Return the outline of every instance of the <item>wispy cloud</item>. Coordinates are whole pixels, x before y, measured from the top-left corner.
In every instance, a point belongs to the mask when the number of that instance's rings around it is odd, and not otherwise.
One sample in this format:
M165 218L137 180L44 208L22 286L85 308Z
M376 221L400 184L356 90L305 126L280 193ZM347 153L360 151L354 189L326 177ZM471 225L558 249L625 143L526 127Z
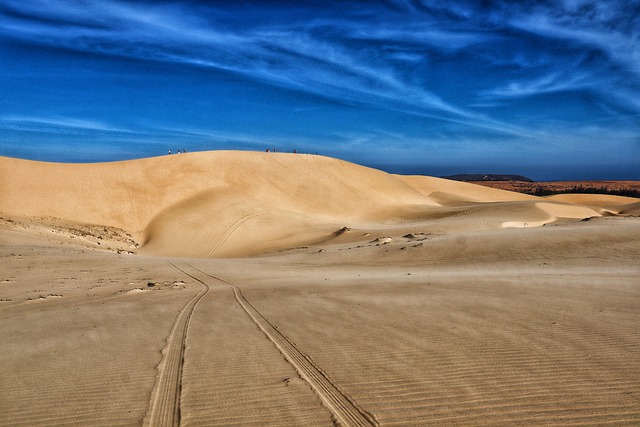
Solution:
M286 138L274 136L268 137L259 137L254 134L181 126L142 125L138 128L126 128L115 126L99 121L70 117L48 116L8 116L0 116L0 129L16 131L61 134L86 134L91 133L115 137L121 137L151 139L155 139L164 143L171 140L178 141L190 140L205 141L213 144L226 143L231 143L261 148L269 144L276 145L291 145L298 141L293 138Z
M587 90L605 97L614 97L638 110L640 94L640 18L637 5L626 1L565 0L558 2L512 2L498 0L489 4L463 1L434 3L429 1L411 2L415 11L416 3L428 9L445 22L434 29L444 32L443 43L455 47L461 42L461 47L469 56L467 64L502 78L488 88L480 75L476 100L471 100L468 105L484 104L489 97L522 97L567 90ZM464 36L456 40L455 34ZM447 43L449 32L452 40Z
M362 26L351 31L348 35L354 39L358 39L387 42L392 42L399 45L409 44L423 48L425 45L432 46L440 50L447 51L457 50L478 44L488 42L497 37L491 34L474 31L437 29L437 28L428 29L429 25L422 24L420 25L410 25L399 28L396 26L386 28L378 26Z
M296 144L296 136L304 136L310 144L330 144L348 150L366 146L405 148L461 142L467 151L474 141L485 146L498 141L528 147L570 139L571 131L591 122L598 124L579 135L594 144L610 135L633 144L627 136L640 131L640 17L632 1L563 0L556 2L469 1L393 0L374 2L329 2L319 7L300 2L285 8L281 2L223 2L127 0L0 0L0 55L28 57L26 70L8 67L1 71L10 78L0 89L31 94L31 98L12 110L13 99L0 105L0 127L7 130L117 139L164 142L183 139L246 147ZM86 79L82 85L60 76L59 69L37 61L36 50L61 64L66 58L88 67L77 74ZM63 89L10 87L28 73L34 80L41 74L50 82L66 82ZM128 99L136 73L149 74L156 83L152 89L136 88L136 95L149 96L142 101ZM173 95L182 102L195 102L179 114L171 114L164 106L172 105ZM113 85L102 90L85 83L101 73ZM30 115L19 115L39 104L41 94L50 96L52 104ZM244 128L245 114L255 114L257 106L264 109L250 121L261 128ZM225 95L239 93L237 102L218 102L217 89ZM66 109L58 109L57 96L64 105L66 90L72 92ZM215 125L208 126L207 117L215 111ZM114 106L97 105L106 98L114 101ZM174 76L189 87L184 89L171 80ZM215 110L217 104L228 106L232 112ZM169 95L162 92L163 81L171 88ZM290 120L282 126L277 120Z
M398 47L410 42L422 48L425 43L446 49L459 49L487 38L479 33L446 31L437 29L423 30L419 24L402 31L396 28L380 29L354 21L333 20L330 24L343 39L339 40L318 36L318 27L328 25L327 21L313 20L304 25L281 25L275 30L267 24L227 30L217 24L215 13L206 19L196 16L181 5L139 5L114 1L90 2L80 8L74 3L36 1L28 3L8 1L8 7L13 13L3 21L2 30L5 36L26 40L35 43L89 52L159 61L182 63L218 69L241 74L249 78L341 102L384 109L395 109L474 127L492 128L499 133L510 126L446 101L426 88L407 79L404 70L393 67L383 54L372 56L370 50L350 47L347 39L362 38L377 39ZM50 17L46 21L38 18L42 16Z
M548 37L570 40L586 45L605 52L614 61L636 75L640 75L640 19L637 7L627 6L628 2L608 1L564 1L562 9L539 6L533 9L530 14L511 18L508 23L515 27Z
M591 86L591 83L586 76L579 75L569 76L558 73L553 73L529 80L521 80L510 82L504 86L485 91L482 93L490 97L501 98L520 97L565 91L582 89Z
M52 116L41 117L35 116L23 116L8 115L4 116L0 116L0 128L25 131L50 131L54 132L69 131L83 131L102 132L125 133L137 133L135 131L114 126L98 121L79 118L60 117Z

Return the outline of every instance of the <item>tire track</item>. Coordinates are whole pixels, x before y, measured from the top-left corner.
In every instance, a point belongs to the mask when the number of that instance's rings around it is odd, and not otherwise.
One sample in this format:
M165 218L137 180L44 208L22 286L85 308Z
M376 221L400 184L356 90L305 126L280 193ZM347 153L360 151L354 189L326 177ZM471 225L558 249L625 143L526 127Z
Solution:
M258 213L251 213L243 216L235 221L232 225L227 228L224 232L217 240L214 244L212 249L206 253L206 257L213 257L218 251L237 229L245 223L259 215Z
M229 286L233 289L236 300L256 325L278 349L299 374L315 391L327 408L331 411L340 426L379 426L374 416L362 408L350 397L338 389L326 373L307 355L298 349L293 342L279 332L276 327L265 318L259 312L244 296L238 286L204 272L186 263L190 268L212 279ZM188 273L190 277L195 277Z
M180 397L182 386L182 378L186 337L190 319L197 304L209 291L209 287L206 283L191 275L174 264L169 262L174 268L197 281L202 288L184 307L180 312L167 339L167 343L162 352L163 356L158 368L159 371L147 414L142 425L149 426L180 426Z

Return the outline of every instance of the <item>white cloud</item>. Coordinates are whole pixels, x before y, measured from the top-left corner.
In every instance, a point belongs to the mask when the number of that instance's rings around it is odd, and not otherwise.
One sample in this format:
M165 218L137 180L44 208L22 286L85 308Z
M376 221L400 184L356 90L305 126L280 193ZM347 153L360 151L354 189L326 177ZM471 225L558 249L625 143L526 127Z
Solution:
M274 25L267 23L226 27L217 22L218 14L199 14L194 8L178 3L144 3L109 0L93 1L4 0L7 6L21 12L16 16L3 17L0 21L0 36L79 51L195 65L230 71L251 79L361 107L393 111L459 125L464 129L486 130L497 133L525 137L535 135L535 130L521 128L466 107L495 106L495 100L507 103L513 98L567 90L589 89L616 92L611 95L640 108L639 96L632 89L615 87L607 79L576 67L574 62L557 63L560 54L554 51L533 52L506 45L505 40L495 29L509 27L539 35L582 44L607 53L610 58L637 76L640 72L638 27L619 28L610 23L620 11L597 2L582 0L565 0L563 9L537 6L530 10L515 3L507 11L498 8L486 16L469 6L446 2L428 7L444 9L460 19L454 23L423 16L416 2L397 0L396 4L409 15L406 23L380 17L370 21L343 17ZM507 68L516 61L520 74L518 78L511 74L504 84L469 95L469 102L454 101L438 92L438 83L422 84L419 73L430 73L422 62L434 50L450 56L462 52L474 58L474 49L493 42L502 43L486 55L488 66ZM96 121L49 117L4 117L3 126L55 126L69 129L127 132ZM202 137L259 142L246 135L204 132ZM374 40L391 49L385 50L358 46L359 40ZM582 16L580 11L587 6L593 9L593 14ZM469 67L477 64L462 61L457 67ZM48 19L29 19L24 16L31 16ZM605 82L602 90L595 86Z
M611 6L611 2L578 1L580 2L566 2L566 9L576 12L572 14L560 13L554 10L539 8L528 16L521 16L510 21L510 25L545 36L575 41L607 53L611 59L617 62L636 75L640 75L640 19L636 10L631 7L627 10L623 7L619 9ZM593 12L589 14L580 14L580 8L589 5ZM625 25L619 22L630 19L636 21Z
M421 45L430 45L445 51L450 50L458 50L473 45L486 42L496 38L497 37L484 33L458 30L458 31L430 28L436 26L433 24L421 23L421 25L397 27L365 26L361 26L349 32L349 36L356 39L362 39L384 41L388 42L411 43Z
M569 76L556 72L533 79L525 79L517 81L513 81L504 86L482 92L484 96L499 98L522 97L555 92L571 90L576 90L588 87L591 85L586 75L575 75Z
M17 130L45 130L48 128L76 130L81 130L101 132L135 133L134 131L109 125L99 121L76 118L53 116L47 116L43 117L35 116L27 116L8 115L0 117L0 126Z
M207 21L179 5L143 5L115 1L89 2L78 7L76 3L62 1L53 3L39 0L29 4L13 1L8 3L26 14L51 17L53 22L23 19L5 20L2 31L7 35L45 44L83 51L151 60L184 63L230 71L263 82L309 93L341 102L370 106L381 109L397 110L458 123L465 126L487 128L501 133L508 125L454 105L421 86L413 83L383 58L377 58L334 41L313 36L313 27L281 26L276 30L268 28L237 28L233 31L220 29L211 20ZM355 33L386 39L393 44L402 40L444 46L450 49L458 49L483 40L484 36L475 33L453 32L435 29L424 30L416 26L401 31L397 29L376 30L372 27L361 27ZM353 25L335 19L333 26L343 25L342 34L348 34ZM62 22L74 22L78 25L55 25L56 18Z

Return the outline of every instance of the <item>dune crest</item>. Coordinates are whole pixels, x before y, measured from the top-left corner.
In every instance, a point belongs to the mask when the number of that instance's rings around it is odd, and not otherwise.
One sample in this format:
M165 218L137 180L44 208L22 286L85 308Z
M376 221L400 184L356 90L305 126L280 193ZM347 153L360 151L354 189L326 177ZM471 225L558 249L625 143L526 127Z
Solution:
M216 151L167 156L120 162L92 164L55 164L0 157L0 211L3 215L36 218L58 218L64 221L118 228L132 234L141 246L138 252L155 255L194 257L228 257L248 255L322 241L336 236L336 231L346 226L365 229L388 227L446 217L458 219L463 227L493 228L542 225L560 218L583 218L601 215L601 206L623 200L589 198L589 207L565 197L542 198L432 177L394 175L328 157L274 153ZM494 219L488 222L478 218L483 215ZM476 221L463 224L465 218Z

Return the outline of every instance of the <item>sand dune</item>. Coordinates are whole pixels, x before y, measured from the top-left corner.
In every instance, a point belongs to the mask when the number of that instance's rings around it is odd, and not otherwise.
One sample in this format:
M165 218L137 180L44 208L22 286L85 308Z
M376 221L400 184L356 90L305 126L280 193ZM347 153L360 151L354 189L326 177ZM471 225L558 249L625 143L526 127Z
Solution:
M222 151L168 156L131 161L99 164L56 164L0 158L0 212L8 217L51 218L73 223L105 226L125 230L138 244L137 252L161 255L199 257L224 257L248 255L314 243L331 238L342 226L363 229L448 217L455 219L462 228L488 228L538 226L564 218L583 218L601 215L603 205L620 204L621 199L591 197L587 200L574 197L541 198L470 184L423 176L399 176L321 156Z
M428 177L402 177L324 157L269 153L211 152L93 165L60 165L0 158L0 343L0 426L52 425L342 426L507 425L638 425L640 381L640 265L640 202L634 199L592 195L541 198Z
M213 152L208 153L168 156L128 162L86 165L64 165L2 159L3 191L0 195L0 211L8 215L25 215L33 217L55 217L80 223L98 224L122 228L134 234L143 246L142 252L186 256L225 256L259 252L271 248L292 245L328 237L346 221L379 221L400 207L415 205L435 205L435 203L388 174L333 159L315 156L236 152Z
M634 202L636 203L631 203L614 207L610 208L615 212L621 214L629 215L640 216L640 202Z
M397 177L421 193L428 196L436 195L436 197L444 199L450 197L457 201L488 202L515 201L526 201L537 200L534 196L481 186L468 183L426 176L404 176L398 175Z

